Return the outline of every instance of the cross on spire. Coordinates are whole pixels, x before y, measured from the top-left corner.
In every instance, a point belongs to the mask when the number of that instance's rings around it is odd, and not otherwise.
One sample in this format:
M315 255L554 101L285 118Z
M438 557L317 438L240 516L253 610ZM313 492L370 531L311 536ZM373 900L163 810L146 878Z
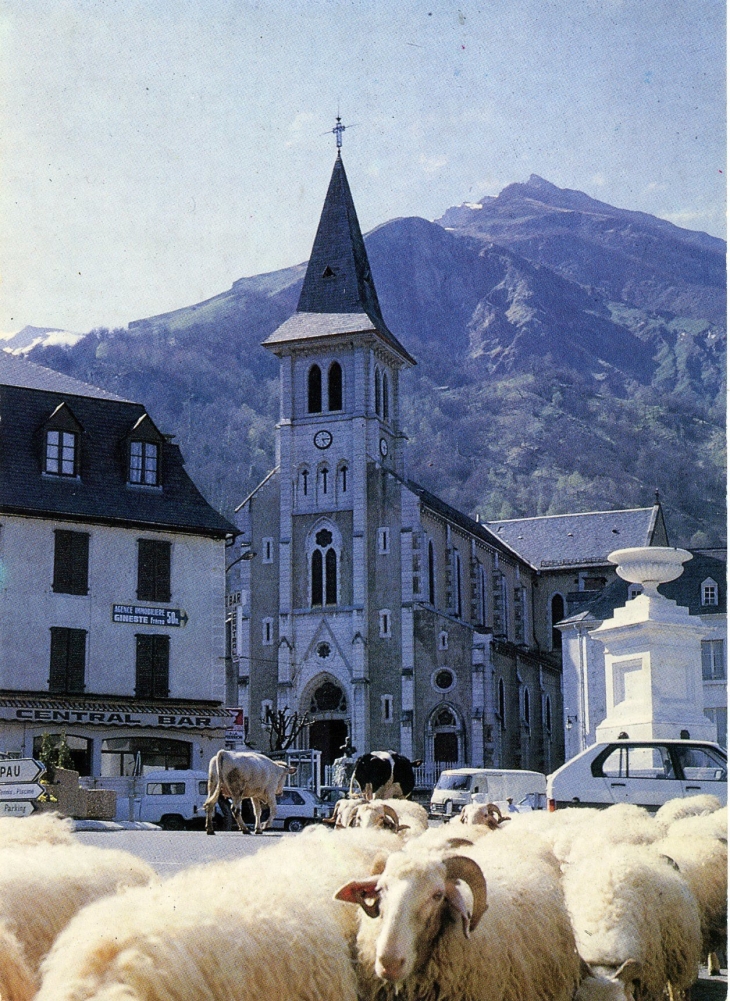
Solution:
M336 141L336 148L339 150L342 146L342 134L348 126L342 125L341 117L338 112L335 127L330 131L335 135Z

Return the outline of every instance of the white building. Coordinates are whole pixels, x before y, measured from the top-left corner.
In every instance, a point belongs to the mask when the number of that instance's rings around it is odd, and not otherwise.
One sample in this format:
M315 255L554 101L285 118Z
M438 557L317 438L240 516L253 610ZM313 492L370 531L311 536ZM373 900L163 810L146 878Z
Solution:
M222 744L228 716L221 708L225 692L224 549L237 530L209 506L185 472L180 449L156 428L143 406L0 351L0 751L18 755L37 755L43 733L66 736L79 773L96 777L129 774L136 767L202 768Z

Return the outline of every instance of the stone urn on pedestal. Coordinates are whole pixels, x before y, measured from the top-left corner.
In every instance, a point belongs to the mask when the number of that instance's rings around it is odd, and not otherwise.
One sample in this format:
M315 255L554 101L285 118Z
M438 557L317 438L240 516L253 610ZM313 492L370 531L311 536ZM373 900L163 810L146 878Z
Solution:
M680 577L684 563L693 557L687 550L664 547L641 547L614 551L607 558L617 565L617 574L627 582L642 585L643 592L615 610L612 618L605 620L591 635L604 643L607 716L596 728L596 741L613 740L624 734L633 740L645 738L680 738L686 730L693 739L715 740L715 726L704 714L701 667L702 624L690 616L688 609L659 594L658 586Z

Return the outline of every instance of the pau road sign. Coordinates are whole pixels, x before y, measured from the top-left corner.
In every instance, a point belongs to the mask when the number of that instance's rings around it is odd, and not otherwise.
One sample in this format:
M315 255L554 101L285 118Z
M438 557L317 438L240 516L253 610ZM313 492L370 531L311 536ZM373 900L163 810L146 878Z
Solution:
M26 817L31 815L35 810L35 803L31 801L4 801L0 800L0 817Z
M3 786L8 784L33 783L44 773L45 767L41 762L31 758L19 758L17 759L0 759L0 799L3 795Z
M13 800L36 800L44 791L43 787L37 783L23 783L21 784L5 784L0 787L0 796L4 801Z

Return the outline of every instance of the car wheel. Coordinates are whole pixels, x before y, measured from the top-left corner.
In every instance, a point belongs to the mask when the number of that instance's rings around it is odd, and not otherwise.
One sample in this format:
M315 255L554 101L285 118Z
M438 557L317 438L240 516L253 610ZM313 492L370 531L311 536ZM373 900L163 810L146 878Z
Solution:
M290 818L285 823L285 830L293 833L297 833L302 831L306 825L306 822L300 818Z
M163 830L170 831L181 831L185 829L185 820L179 815L166 815L159 820L159 824Z

